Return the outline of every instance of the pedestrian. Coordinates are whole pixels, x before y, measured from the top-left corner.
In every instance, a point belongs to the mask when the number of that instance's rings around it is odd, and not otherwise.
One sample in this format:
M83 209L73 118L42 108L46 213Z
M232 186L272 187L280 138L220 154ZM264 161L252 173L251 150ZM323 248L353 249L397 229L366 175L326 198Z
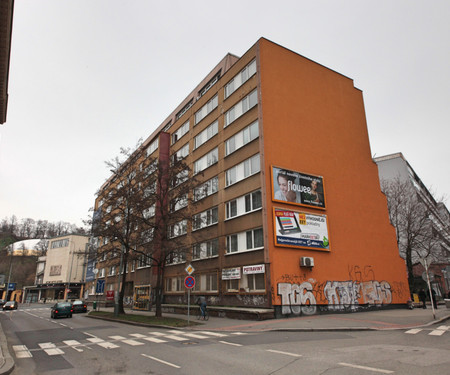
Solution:
M424 289L422 288L419 293L419 298L423 305L423 309L424 309L428 308L426 306L426 294Z
M196 301L200 308L202 318L205 319L207 303L206 302L206 298L203 296L199 296Z
M431 290L431 294L429 290L429 294L430 300L435 310L436 308L437 310L436 294L436 293L432 287Z

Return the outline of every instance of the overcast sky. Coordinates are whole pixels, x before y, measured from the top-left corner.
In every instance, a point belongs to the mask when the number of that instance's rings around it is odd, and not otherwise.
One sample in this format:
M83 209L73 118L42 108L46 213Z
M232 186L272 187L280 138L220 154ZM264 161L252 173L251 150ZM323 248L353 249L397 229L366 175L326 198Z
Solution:
M15 4L9 82L9 103L6 123L0 126L0 220L14 214L20 219L29 218L68 222L81 225L94 203L95 193L110 174L103 162L117 156L121 146L134 146L139 138L147 138L228 52L241 56L262 36L353 79L355 86L363 91L372 155L379 156L401 151L427 187L432 187L437 196L450 195L450 123L450 2L446 0L421 1L407 0L348 1L260 0L197 1L107 0L17 0Z

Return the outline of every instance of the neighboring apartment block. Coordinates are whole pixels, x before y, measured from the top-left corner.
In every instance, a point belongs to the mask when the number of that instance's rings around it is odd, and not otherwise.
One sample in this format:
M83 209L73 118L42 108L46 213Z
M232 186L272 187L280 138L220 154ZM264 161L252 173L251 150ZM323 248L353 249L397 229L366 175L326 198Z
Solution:
M427 208L428 224L425 228L425 233L428 233L427 237L431 239L429 244L433 247L427 251L430 253L428 260L435 275L434 287L438 296L445 296L450 290L450 214L444 202L437 202L408 162L401 152L374 158L378 166L380 182L386 181L396 183L401 183L406 182L416 194L418 201L424 203ZM416 265L414 271L416 277L420 282L423 268L419 263L419 259L417 254L428 250L417 249L413 249L413 261Z
M274 307L278 316L329 310L355 310L364 307L406 304L409 295L404 263L398 253L394 228L389 223L385 196L380 191L377 167L372 161L361 91L355 88L352 80L274 43L262 38L241 57L227 55L186 98L144 143L143 154L156 156L168 153L171 158L184 158L200 183L190 192L196 203L191 223L177 227L170 235L185 239L186 253L172 260L165 270L164 291L165 303L186 304L187 292L184 283L187 265L193 265L196 282L192 294L206 296L209 305ZM132 262L127 271L127 296L146 295L152 288L151 273L145 263ZM116 290L117 276L99 262L96 280L106 280L106 290ZM106 182L96 202L96 211L102 210L101 194L108 194ZM170 136L170 144L160 141ZM94 280L89 291L94 294Z
M73 299L82 298L84 289L87 260L87 252L89 236L73 234L68 234L49 239L46 256L38 258L36 274L36 285L31 287L26 287L25 292L24 301L35 301L43 299L52 300L65 299Z

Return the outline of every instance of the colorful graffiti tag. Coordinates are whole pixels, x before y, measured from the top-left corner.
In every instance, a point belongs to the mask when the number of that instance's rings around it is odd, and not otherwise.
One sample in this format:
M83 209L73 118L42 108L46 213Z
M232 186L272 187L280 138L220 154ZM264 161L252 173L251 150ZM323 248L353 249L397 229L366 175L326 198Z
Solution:
M316 298L323 297L319 304L325 309L332 311L355 311L360 309L361 305L370 306L380 306L392 303L392 293L390 284L386 281L351 281L328 281L320 288L307 281L300 283L290 283L284 282L278 283L278 294L281 298L281 313L284 315L297 315L302 314L309 315L317 313L318 302Z

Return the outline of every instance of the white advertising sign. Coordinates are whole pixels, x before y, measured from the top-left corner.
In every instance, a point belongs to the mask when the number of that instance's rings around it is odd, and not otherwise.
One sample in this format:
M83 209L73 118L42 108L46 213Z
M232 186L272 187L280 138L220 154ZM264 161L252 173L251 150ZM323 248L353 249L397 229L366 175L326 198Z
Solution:
M240 267L238 267L236 268L223 269L222 271L222 280L240 279L241 278Z
M244 266L243 267L243 274L252 274L265 273L265 265L263 264L260 265Z

